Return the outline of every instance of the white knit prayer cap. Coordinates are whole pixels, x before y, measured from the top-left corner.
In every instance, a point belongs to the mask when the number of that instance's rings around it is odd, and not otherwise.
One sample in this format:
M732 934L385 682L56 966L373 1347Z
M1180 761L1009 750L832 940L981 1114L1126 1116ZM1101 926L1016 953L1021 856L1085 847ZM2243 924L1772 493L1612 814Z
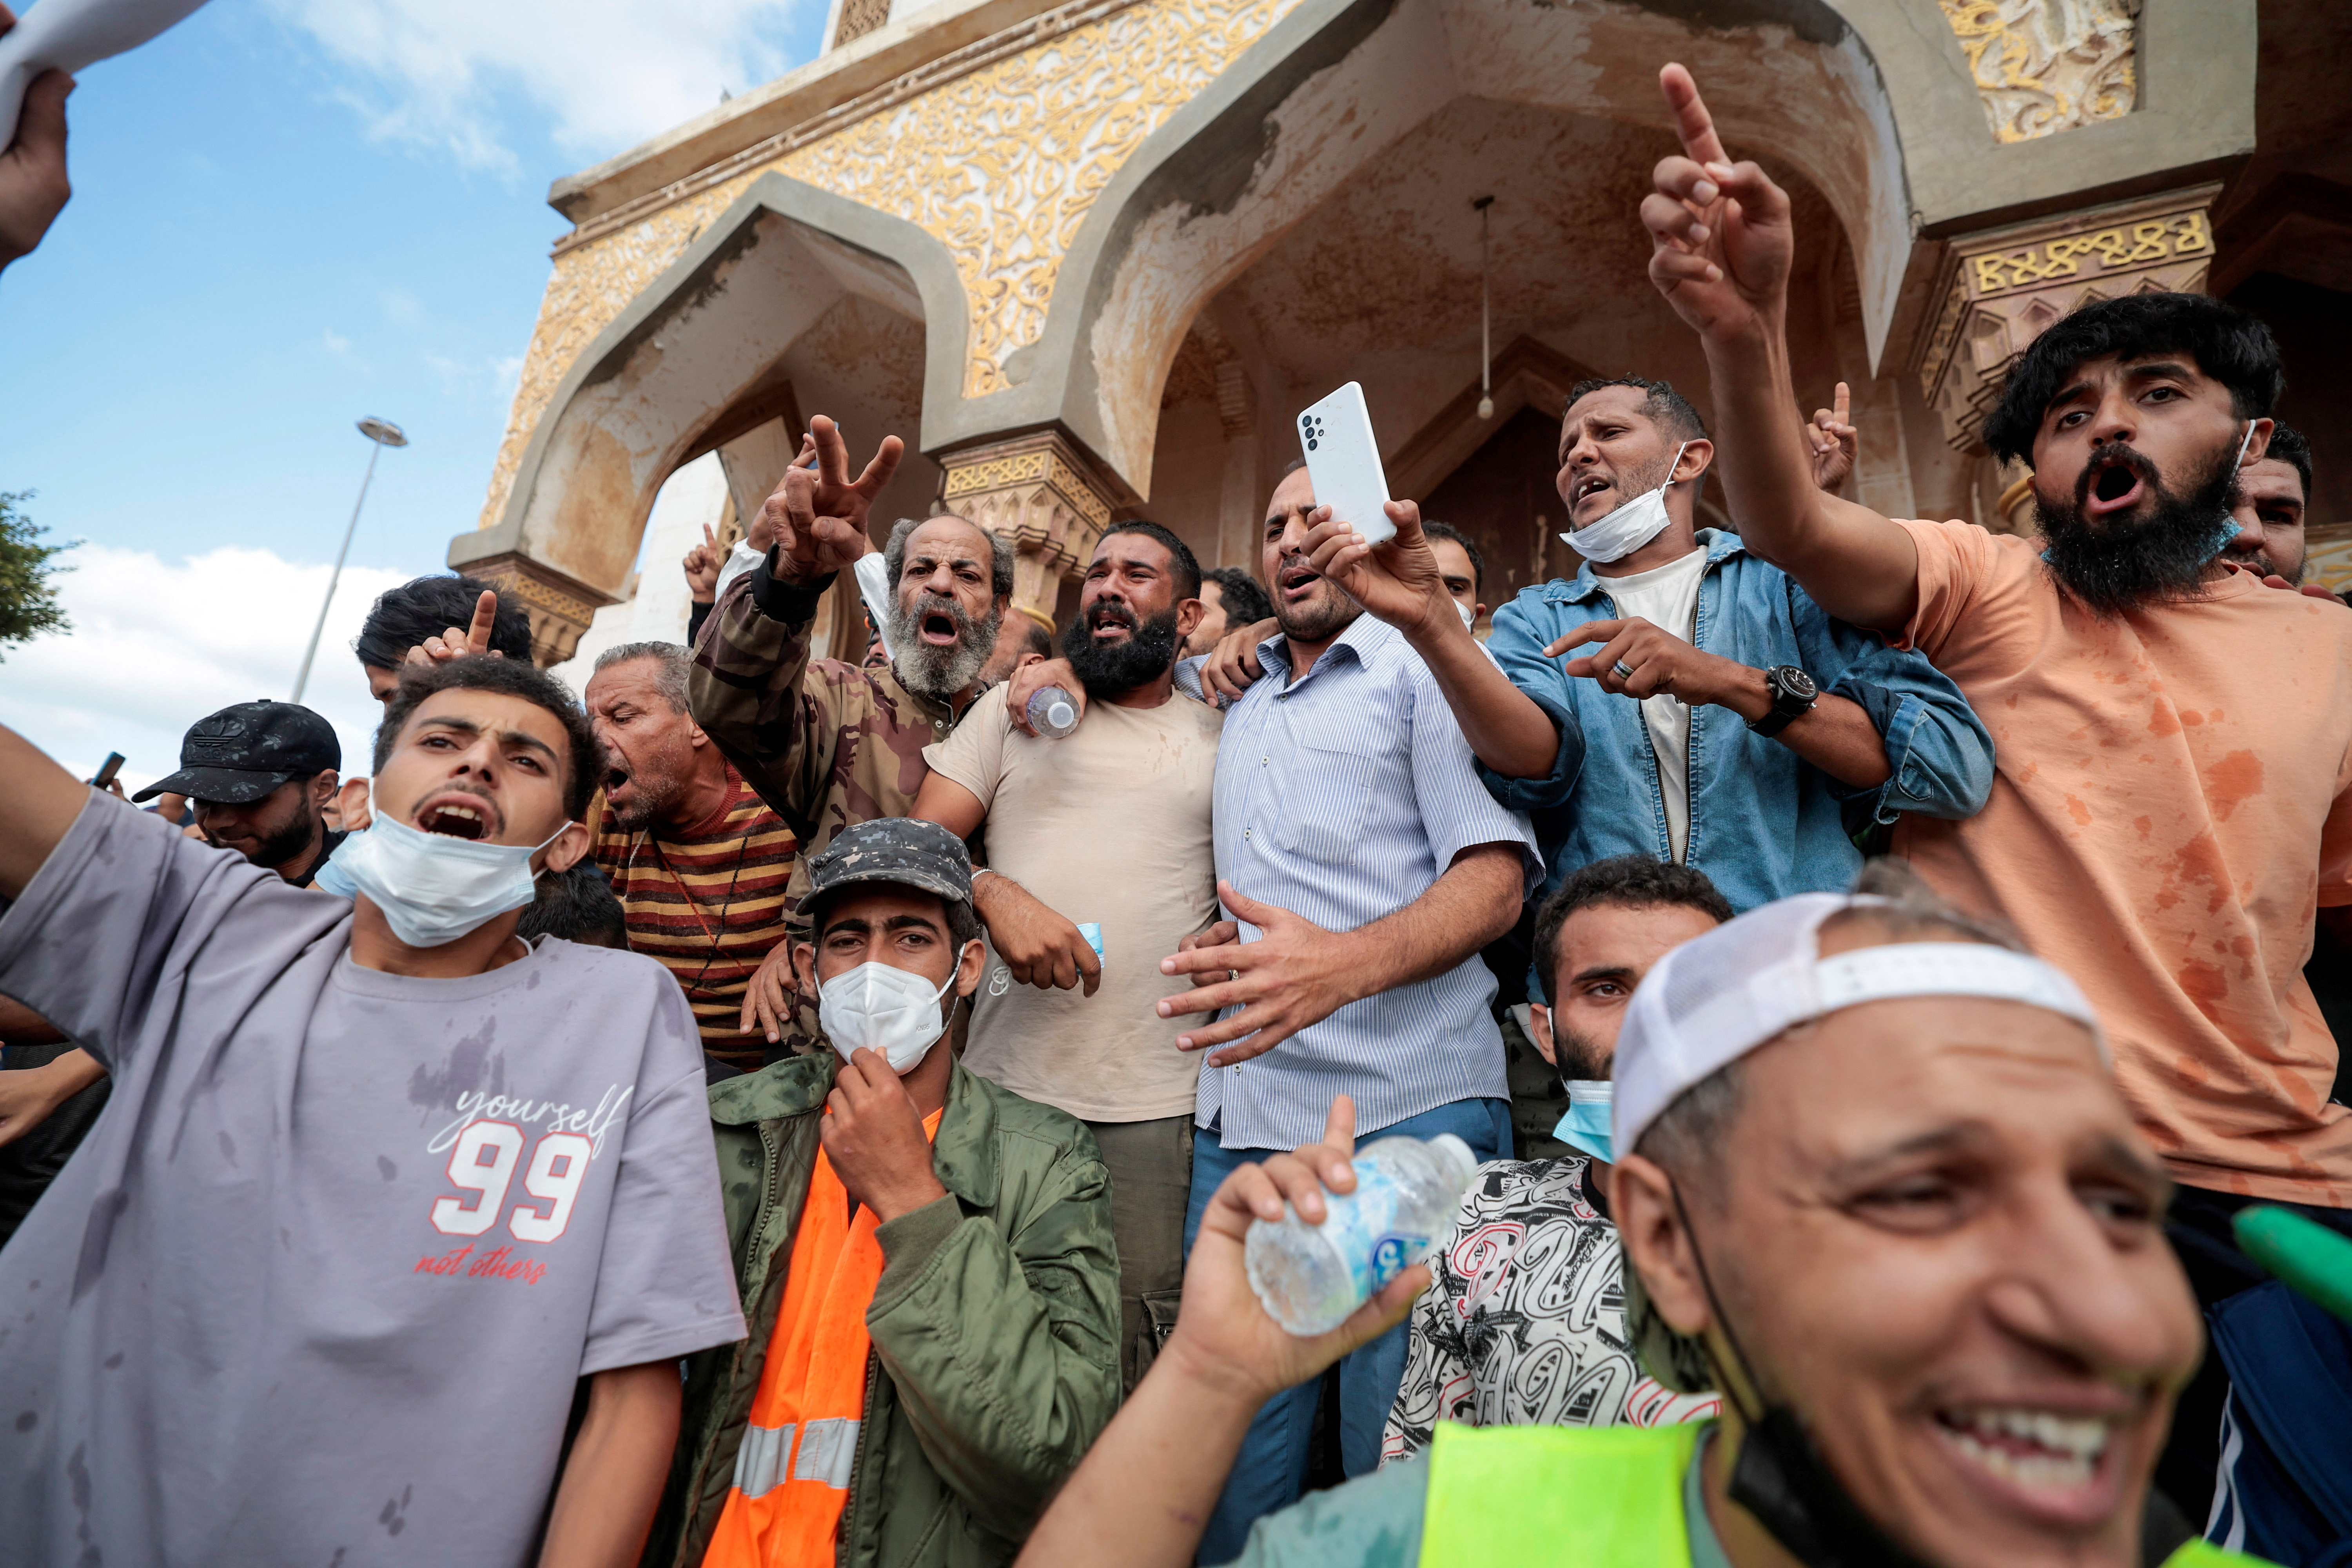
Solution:
M2075 984L2056 967L2028 954L1980 942L1896 942L1851 950L1823 961L1819 954L1821 925L1839 912L1886 905L1876 896L1819 893L1796 896L1759 907L1671 950L1644 977L1628 1008L1613 1061L1612 1142L1620 1152L1634 1151L1642 1135L1683 1092L1796 1025L1868 1001L1925 995L1979 996L2020 1001L2060 1014L2091 1029L2104 1058L2107 1047L2095 1016Z

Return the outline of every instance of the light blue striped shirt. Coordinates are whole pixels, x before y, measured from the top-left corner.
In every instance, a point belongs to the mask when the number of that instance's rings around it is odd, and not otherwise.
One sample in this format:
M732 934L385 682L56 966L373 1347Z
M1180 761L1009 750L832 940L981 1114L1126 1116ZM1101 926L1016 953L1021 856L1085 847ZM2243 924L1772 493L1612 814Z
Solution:
M1463 849L1498 841L1520 844L1530 889L1544 869L1528 817L1499 806L1482 783L1475 758L1430 670L1394 627L1363 615L1300 678L1290 679L1288 643L1278 635L1257 647L1264 676L1228 710L1216 763L1213 825L1217 873L1246 897L1280 907L1335 932L1356 930L1420 899ZM1444 974L1349 1004L1264 1055L1233 1067L1202 1069L1195 1121L1219 1130L1225 1148L1288 1150L1320 1137L1333 1096L1353 1096L1362 1132L1467 1098L1508 1098L1501 1036L1488 1011L1496 984L1475 952ZM1242 941L1259 941L1260 929L1243 922Z

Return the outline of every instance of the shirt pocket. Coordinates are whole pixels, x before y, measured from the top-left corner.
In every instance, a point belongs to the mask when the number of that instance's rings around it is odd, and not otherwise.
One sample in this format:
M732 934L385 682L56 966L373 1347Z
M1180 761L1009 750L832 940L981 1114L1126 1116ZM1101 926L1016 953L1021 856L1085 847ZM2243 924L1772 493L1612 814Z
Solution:
M1361 733L1350 734L1339 725L1321 725L1299 734L1296 758L1283 804L1283 826L1276 842L1286 851L1322 864L1343 865L1352 861L1360 844L1371 795L1386 748L1378 738Z

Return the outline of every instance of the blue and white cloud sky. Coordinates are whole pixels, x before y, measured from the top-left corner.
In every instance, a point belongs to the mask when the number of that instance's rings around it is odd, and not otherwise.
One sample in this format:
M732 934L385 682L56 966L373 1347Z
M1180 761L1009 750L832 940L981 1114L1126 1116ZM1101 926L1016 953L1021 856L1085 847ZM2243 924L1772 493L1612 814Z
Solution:
M347 649L367 604L384 585L444 567L447 540L476 523L562 218L543 205L547 185L813 57L824 0L216 0L140 51L89 68L69 104L73 199L40 248L0 275L0 490L38 492L23 508L56 539L80 540L62 587L72 631L0 651L0 720L85 774L117 749L134 785L173 770L186 725L227 702L288 695L369 454L353 421L372 414L400 423L414 443L380 461L305 700L337 722L350 771L360 771L376 710Z

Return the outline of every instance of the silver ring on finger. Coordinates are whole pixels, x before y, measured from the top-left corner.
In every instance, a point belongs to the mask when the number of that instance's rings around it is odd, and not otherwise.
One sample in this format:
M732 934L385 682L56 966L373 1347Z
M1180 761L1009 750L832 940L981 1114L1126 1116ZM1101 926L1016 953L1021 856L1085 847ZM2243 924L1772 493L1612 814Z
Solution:
M1613 672L1622 680L1629 680L1633 678L1635 672L1631 668L1621 659L1613 664Z

